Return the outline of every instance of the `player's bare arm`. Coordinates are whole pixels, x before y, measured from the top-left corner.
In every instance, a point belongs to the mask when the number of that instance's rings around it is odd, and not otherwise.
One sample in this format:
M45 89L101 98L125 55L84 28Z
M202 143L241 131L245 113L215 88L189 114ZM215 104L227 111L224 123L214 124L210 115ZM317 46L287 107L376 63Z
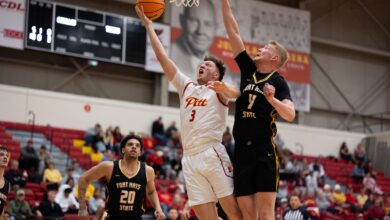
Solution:
M165 219L165 216L161 208L157 193L155 186L154 179L155 181L155 175L154 171L152 167L146 165L146 172L147 178L146 193L147 197L150 202L152 206L155 210L155 213L154 213L157 220L161 220Z
M234 56L235 57L243 51L245 50L245 47L243 42L240 36L238 25L236 19L235 19L230 6L229 1L230 0L222 0L222 11L225 28L231 45Z
M275 93L275 87L267 83L263 86L263 91L264 95L269 103L273 106L280 116L287 121L291 122L294 120L295 116L295 108L293 102L287 99L285 99L281 101L277 99L274 97Z
M177 71L177 67L173 62L168 56L164 48L153 27L152 22L149 18L145 16L143 9L136 6L135 8L137 14L143 23L145 27L151 42L152 47L163 69L168 80L171 81L174 77Z
M89 219L88 214L86 201L85 203L85 195L87 187L91 182L99 179L103 177L105 177L107 181L109 181L111 177L113 168L113 162L109 161L107 161L98 164L87 171L79 178L78 186L79 204L79 220Z
M217 93L223 94L222 95L222 96L228 99L233 99L238 98L241 94L238 88L237 88L222 81L210 81L207 83L207 87L213 90Z

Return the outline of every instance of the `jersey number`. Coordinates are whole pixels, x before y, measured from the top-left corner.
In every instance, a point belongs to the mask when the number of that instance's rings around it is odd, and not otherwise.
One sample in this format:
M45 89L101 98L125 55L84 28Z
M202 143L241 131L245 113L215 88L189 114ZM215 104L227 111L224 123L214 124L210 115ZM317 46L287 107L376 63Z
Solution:
M192 110L191 114L191 118L190 118L189 122L193 122L195 120L196 110Z
M258 95L249 94L249 99L248 110L250 110L253 106L255 100L257 96Z
M133 191L122 190L121 192L120 203L123 204L133 204L135 199L135 195L136 193L137 192Z

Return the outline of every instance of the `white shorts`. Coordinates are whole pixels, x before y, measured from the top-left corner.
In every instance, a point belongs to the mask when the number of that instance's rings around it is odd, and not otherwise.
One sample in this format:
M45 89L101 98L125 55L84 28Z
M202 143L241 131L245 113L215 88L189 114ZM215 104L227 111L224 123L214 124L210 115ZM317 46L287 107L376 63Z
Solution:
M183 170L189 201L189 205L192 206L203 204L211 202L215 202L220 198L233 194L233 172L230 159L225 148L222 144L218 144L207 149L197 154L183 156L182 161Z

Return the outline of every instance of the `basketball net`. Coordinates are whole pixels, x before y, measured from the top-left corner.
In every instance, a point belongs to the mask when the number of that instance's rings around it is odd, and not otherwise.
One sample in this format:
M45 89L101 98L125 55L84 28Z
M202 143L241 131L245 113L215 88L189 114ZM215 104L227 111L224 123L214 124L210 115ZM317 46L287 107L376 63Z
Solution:
M190 7L194 6L198 7L199 5L199 0L170 0L170 3L175 3L177 7L178 6L179 8L179 6Z

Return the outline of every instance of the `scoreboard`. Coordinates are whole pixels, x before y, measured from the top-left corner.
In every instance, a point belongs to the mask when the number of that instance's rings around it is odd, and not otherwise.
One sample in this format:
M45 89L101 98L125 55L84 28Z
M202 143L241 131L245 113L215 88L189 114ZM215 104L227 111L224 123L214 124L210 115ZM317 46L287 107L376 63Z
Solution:
M120 16L74 6L40 0L29 0L26 19L25 42L25 48L44 51L90 59L136 66L145 66L146 42L146 31L141 21L135 18Z

